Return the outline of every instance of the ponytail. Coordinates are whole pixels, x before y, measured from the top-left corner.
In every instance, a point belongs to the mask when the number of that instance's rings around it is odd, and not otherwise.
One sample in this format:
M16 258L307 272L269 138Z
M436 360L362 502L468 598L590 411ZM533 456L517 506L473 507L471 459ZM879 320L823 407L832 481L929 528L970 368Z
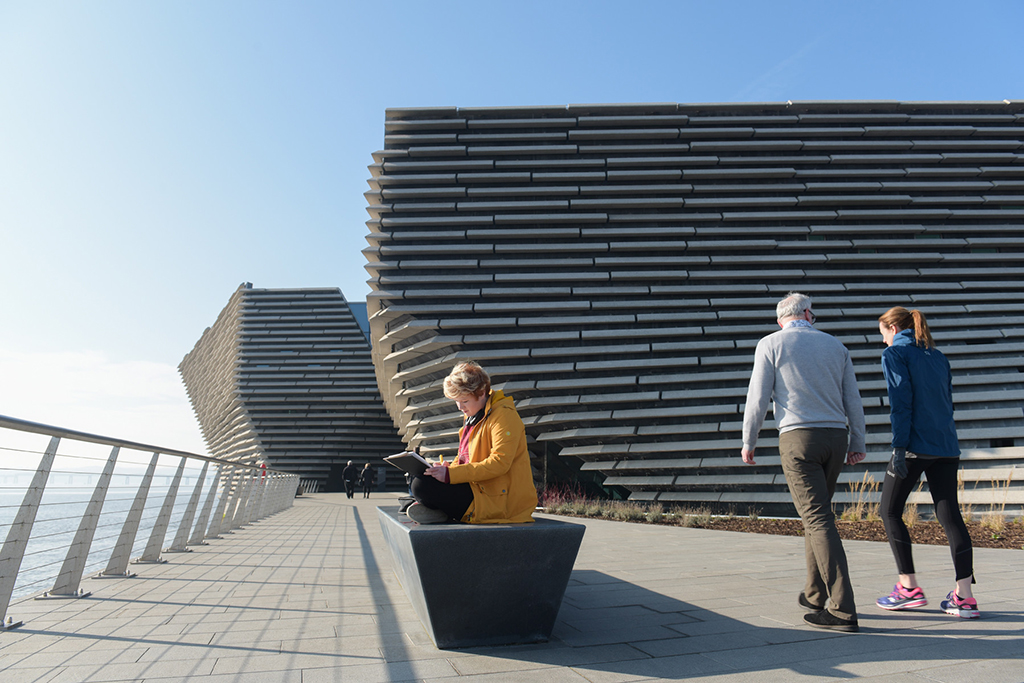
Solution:
M893 307L878 318L878 322L888 327L894 325L902 330L912 330L917 344L926 348L934 348L935 345L924 313L917 309L909 310L902 307Z
M924 315L919 309L912 309L911 313L913 320L913 327L915 335L915 339L918 344L928 348L934 348L935 346L928 324Z

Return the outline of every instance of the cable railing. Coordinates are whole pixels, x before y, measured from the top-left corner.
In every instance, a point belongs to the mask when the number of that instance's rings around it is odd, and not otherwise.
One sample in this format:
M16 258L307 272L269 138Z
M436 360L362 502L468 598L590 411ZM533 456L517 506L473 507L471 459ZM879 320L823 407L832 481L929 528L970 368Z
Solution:
M23 624L7 614L11 606L28 599L73 599L91 596L83 587L83 579L129 579L136 575L132 567L168 561L162 554L190 552L190 548L292 506L299 482L298 475L244 463L0 416L0 538L6 538L0 550L0 633Z

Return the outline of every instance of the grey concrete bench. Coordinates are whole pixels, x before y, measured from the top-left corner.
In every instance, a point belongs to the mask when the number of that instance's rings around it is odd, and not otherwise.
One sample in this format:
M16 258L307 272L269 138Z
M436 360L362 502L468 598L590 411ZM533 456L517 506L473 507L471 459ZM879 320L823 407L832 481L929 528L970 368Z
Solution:
M582 525L544 519L528 524L477 525L461 524L418 525L394 507L378 507L378 514L384 536L392 552L395 571L417 614L437 647L443 649L539 642L549 640L585 529Z

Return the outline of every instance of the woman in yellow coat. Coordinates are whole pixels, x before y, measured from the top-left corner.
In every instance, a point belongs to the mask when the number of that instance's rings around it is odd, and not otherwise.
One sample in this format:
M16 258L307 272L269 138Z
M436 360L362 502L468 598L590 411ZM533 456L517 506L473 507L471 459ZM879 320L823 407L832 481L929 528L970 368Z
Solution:
M526 443L525 429L511 398L491 389L489 376L477 363L459 363L444 381L444 395L454 401L465 417L461 430L458 455L453 461L436 463L412 481L411 492L416 501L407 511L408 517L420 523L438 523L451 519L476 524L532 522L537 499Z

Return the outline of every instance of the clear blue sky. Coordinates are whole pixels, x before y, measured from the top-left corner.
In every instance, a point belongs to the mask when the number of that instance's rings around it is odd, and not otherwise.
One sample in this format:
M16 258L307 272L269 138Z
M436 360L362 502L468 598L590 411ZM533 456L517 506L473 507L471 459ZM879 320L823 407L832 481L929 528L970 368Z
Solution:
M372 152L382 147L386 107L520 105L608 102L729 102L807 100L1024 100L1020 29L1024 24L1024 2L953 2L525 1L421 2L91 1L0 1L0 413L197 451L203 447L174 368L243 280L260 287L339 286L351 301L365 298L365 183Z

